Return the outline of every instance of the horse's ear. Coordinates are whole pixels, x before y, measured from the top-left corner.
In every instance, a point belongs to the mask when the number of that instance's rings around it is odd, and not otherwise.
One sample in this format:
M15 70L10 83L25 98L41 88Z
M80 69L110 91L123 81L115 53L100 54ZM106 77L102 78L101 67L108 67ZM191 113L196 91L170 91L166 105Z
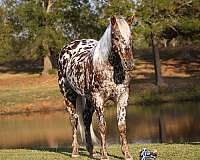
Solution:
M111 19L111 23L112 27L115 27L117 22L115 21L117 21L115 16L112 16Z
M132 16L127 17L127 22L129 26L131 26L133 22L136 18L135 12Z

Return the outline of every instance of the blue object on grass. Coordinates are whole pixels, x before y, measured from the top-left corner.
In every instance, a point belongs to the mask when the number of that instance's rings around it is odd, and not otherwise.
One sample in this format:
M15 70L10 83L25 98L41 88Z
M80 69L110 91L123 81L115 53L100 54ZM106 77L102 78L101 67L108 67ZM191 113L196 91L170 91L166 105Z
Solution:
M140 152L140 160L155 160L157 157L157 151L150 151L145 148L143 148Z

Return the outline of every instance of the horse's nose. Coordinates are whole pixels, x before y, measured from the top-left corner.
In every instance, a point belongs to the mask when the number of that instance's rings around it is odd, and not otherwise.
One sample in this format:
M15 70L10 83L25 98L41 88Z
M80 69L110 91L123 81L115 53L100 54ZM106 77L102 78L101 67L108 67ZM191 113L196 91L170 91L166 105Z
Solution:
M129 61L128 63L128 67L131 71L133 69L134 65L135 64L131 61Z
M133 70L134 66L134 63L131 61L125 61L125 66L126 70Z

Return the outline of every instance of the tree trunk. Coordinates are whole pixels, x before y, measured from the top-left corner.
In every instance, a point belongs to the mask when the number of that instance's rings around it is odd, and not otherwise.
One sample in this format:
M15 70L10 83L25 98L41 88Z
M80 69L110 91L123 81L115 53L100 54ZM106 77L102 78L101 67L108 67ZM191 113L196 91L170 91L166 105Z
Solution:
M43 46L47 53L44 58L44 62L43 67L44 67L42 73L42 75L48 75L50 70L54 69L53 68L53 66L51 56L51 51L49 47L49 45L47 41L43 40ZM53 0L50 0L46 1L47 5L45 9L45 2L44 0L42 5L45 10L46 10L46 14L47 14L49 13L51 8L54 3L54 2L51 1ZM45 25L47 25L46 22ZM48 27L46 26L45 26L46 28Z
M44 63L43 68L42 75L48 75L50 70L54 69L53 68L50 56L49 55L45 55L44 59Z
M153 32L151 32L151 33L150 37L151 35L152 50L154 57L154 62L155 76L156 84L157 86L161 86L162 82L161 71L160 58L159 51L156 45Z
M53 68L52 62L51 59L51 52L47 43L46 45L44 41L43 42L43 46L47 52L47 53L44 57L44 61L42 75L48 75L50 70L54 69Z

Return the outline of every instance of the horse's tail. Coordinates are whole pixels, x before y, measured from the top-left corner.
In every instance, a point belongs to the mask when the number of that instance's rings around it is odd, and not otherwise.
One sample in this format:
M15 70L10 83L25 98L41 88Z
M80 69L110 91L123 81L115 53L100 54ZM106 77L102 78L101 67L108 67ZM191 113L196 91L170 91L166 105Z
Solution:
M81 137L82 141L83 142L85 143L86 142L85 137L85 127L83 119L83 113L85 108L86 102L86 101L85 97L81 96L78 96L76 100L76 114L77 112L79 119L78 117L78 122L80 130ZM93 128L92 124L91 123L90 130L91 136L93 144L97 145L98 143L98 139L95 134Z

